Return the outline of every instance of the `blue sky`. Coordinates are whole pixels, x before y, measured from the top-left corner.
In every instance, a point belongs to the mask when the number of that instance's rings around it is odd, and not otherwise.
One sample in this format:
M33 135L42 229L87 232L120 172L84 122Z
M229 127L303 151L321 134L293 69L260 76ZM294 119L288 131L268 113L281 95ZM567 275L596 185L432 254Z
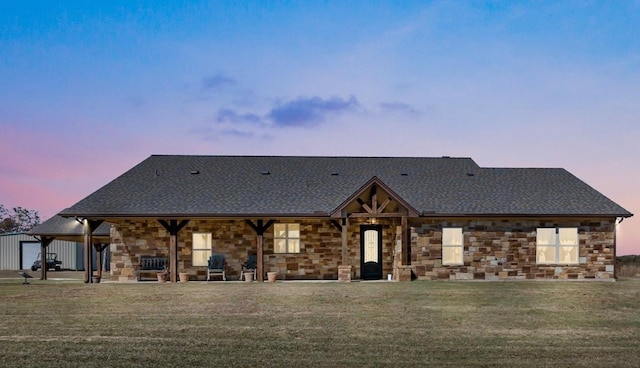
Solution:
M494 1L390 1L220 2L107 1L5 1L0 4L0 127L3 159L0 165L0 203L37 209L46 218L71 205L151 154L365 155L384 156L470 156L484 167L564 167L632 212L638 213L640 109L640 1ZM635 217L623 222L619 242L622 253L640 253L640 223Z

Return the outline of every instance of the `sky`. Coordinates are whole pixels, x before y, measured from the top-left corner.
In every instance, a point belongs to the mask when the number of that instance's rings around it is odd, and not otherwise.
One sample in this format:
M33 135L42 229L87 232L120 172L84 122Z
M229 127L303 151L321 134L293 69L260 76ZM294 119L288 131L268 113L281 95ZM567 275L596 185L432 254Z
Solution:
M471 157L482 167L563 167L632 213L640 214L640 42L640 1L162 1L5 1L0 6L0 204L38 210L43 221L92 193L152 154L245 155L307 155ZM617 235L618 255L640 254L640 215L620 223Z

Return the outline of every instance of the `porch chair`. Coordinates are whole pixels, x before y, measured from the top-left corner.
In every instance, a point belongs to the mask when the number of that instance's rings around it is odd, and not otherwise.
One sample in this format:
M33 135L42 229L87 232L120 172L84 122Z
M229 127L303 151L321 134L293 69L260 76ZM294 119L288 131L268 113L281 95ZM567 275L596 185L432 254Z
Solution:
M257 255L255 254L249 254L246 262L241 265L242 266L240 274L240 278L241 282L245 277L246 279L245 273L253 272L255 281L257 278L257 272L256 274L257 266Z
M226 281L225 263L224 256L220 254L212 254L208 260L207 275L207 281L211 280L210 279L211 275L221 275L224 281Z

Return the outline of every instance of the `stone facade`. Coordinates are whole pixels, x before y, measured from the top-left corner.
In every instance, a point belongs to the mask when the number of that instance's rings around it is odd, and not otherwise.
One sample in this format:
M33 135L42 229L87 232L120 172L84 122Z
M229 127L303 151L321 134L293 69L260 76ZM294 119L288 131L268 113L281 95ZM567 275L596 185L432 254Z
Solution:
M402 238L400 219L380 218L375 222L382 227L382 279L393 273L393 280L409 280L416 278L426 280L514 280L537 279L613 279L615 219L604 219L585 221L577 219L553 219L543 220L521 219L411 219L409 223L411 231L411 266L401 266ZM264 272L277 272L279 280L337 280L342 262L342 233L326 219L289 219L276 222L301 224L300 253L290 254L274 254L273 226L264 235ZM250 254L257 251L256 232L243 220L196 219L189 222L178 234L178 271L189 273L191 280L206 280L206 266L192 266L192 236L194 232L208 232L212 234L214 252L224 254L228 279L238 279L242 264ZM121 220L112 226L111 263L111 279L115 281L136 280L141 255L169 257L169 234L156 219ZM536 227L577 227L579 234L579 265L536 265ZM442 231L443 227L463 227L464 243L464 264L459 266L442 266ZM350 219L348 230L347 263L343 266L350 266L350 276L359 280L361 263L360 224L370 224L370 219Z
M264 259L264 272L277 272L279 280L335 280L338 276L338 268L342 263L342 233L330 221L323 219L305 219L301 220L282 220L277 223L300 223L300 253L280 254L274 253L273 226L264 235L263 247ZM241 266L246 261L248 254L257 252L256 232L243 220L210 220L201 219L190 221L178 234L178 269L182 272L189 272L191 280L206 280L206 266L192 266L192 236L194 232L212 232L214 252L224 254L228 279L239 279ZM122 281L135 280L138 273L141 255L158 256L169 256L169 234L157 220L129 220L115 223L112 230L111 259L111 280ZM348 234L347 265L351 266L353 275L356 279L360 277L360 223L369 223L363 220L350 222ZM388 221L386 225L382 224L383 249L382 256L383 274L392 273L393 263L393 248L386 245L391 243L395 235L392 230L396 228Z
M585 221L578 219L494 219L480 220L454 219L440 220L413 221L411 229L411 264L418 279L439 280L514 280L537 279L612 279L614 274L615 219L602 219ZM536 265L536 229L540 227L577 227L579 239L579 265ZM442 227L462 227L464 238L464 264L457 266L442 266Z

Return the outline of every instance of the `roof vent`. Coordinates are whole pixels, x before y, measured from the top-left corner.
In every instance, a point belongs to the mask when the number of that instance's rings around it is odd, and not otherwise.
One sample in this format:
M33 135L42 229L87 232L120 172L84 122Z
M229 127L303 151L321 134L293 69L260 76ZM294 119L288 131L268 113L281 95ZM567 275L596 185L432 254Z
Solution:
M403 172L399 175L404 176L408 176L409 174L405 172Z
M447 159L451 158L451 156L442 156L443 159Z
M331 176L337 176L340 174L337 172L331 172Z
M196 175L197 175L201 172L198 170L193 170L189 172L191 173L189 174Z
M264 170L260 173L263 175L269 175L271 174L269 170Z
M470 177L476 176L475 175L475 174L470 172L466 173L466 175Z

